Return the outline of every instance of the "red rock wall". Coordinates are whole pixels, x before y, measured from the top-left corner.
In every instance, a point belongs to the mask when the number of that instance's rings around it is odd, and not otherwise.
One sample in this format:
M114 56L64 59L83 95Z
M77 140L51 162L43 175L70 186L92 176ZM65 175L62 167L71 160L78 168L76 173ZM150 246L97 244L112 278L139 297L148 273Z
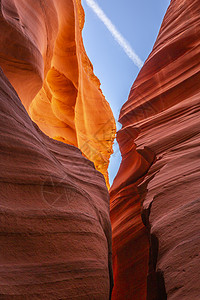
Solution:
M165 17L160 31L152 52L143 67L131 90L128 101L122 107L119 120L122 124L122 128L118 133L118 140L122 154L122 163L110 191L111 199L111 216L113 231L113 258L114 282L113 299L178 299L199 299L200 295L200 221L200 111L200 0L172 0Z
M0 193L1 197L0 214L0 299L92 299L108 299L112 283L111 250L111 231L109 215L109 197L104 178L102 174L95 170L93 163L82 156L80 150L75 147L51 139L42 133L38 127L31 120L16 93L1 70L0 72L0 110L1 114L0 121Z

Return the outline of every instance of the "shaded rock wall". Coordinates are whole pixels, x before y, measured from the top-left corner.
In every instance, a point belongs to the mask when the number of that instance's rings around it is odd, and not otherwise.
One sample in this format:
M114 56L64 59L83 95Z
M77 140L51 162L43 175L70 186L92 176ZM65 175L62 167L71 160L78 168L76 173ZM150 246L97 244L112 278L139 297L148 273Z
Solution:
M41 132L37 125L32 122L13 88L1 70L0 75L0 110L1 114L0 121L0 195L1 199L0 208L0 299L108 299L112 283L111 250L111 231L109 215L109 197L103 175L95 170L93 163L83 157L80 150L73 146L51 139Z
M122 124L122 128L118 133L118 140L122 154L122 163L110 191L111 199L111 216L113 231L113 263L115 284L113 294L113 299L191 299L198 300L200 293L199 252L200 246L200 186L199 182L200 174L200 48L200 4L198 0L172 0L165 17L160 31L152 52L147 60L133 85L127 102L122 107L119 120Z
M84 13L80 0L49 0L45 1L25 0L1 0L0 5L0 23L1 28L0 45L0 65L21 99L30 116L47 135L53 138L78 147L87 158L94 162L95 166L105 177L108 187L109 183L107 170L112 149L112 145L115 134L115 122L111 110L100 89L100 82L94 74L92 65L87 56L84 48L81 33L84 23Z

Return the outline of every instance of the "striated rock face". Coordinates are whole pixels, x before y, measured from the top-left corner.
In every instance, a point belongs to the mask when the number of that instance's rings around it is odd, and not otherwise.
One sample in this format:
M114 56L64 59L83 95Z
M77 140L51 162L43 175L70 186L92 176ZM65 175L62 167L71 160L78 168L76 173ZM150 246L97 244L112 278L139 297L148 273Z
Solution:
M122 108L119 120L122 124L122 128L118 133L118 140L122 154L122 163L110 191L111 199L111 216L113 231L113 263L115 284L113 294L113 299L191 299L198 300L200 293L200 270L199 266L200 256L200 186L199 182L200 174L200 32L200 5L199 0L172 0L165 17L158 37L153 50L132 87L128 100Z
M109 216L109 197L105 182L102 174L95 170L93 163L86 159L76 147L52 140L41 132L39 128L32 122L13 88L1 70L0 75L0 109L1 113L0 124L0 162L0 193L1 197L0 210L0 299L108 299L112 283L111 250L111 232Z
M0 4L0 24L1 28L0 47L0 65L19 96L30 116L47 135L53 138L78 147L87 158L94 162L95 166L104 176L109 187L107 170L110 156L112 152L112 145L115 134L115 123L112 112L101 91L99 81L93 73L93 69L84 49L81 33L84 22L84 13L80 0L6 0L2 0Z

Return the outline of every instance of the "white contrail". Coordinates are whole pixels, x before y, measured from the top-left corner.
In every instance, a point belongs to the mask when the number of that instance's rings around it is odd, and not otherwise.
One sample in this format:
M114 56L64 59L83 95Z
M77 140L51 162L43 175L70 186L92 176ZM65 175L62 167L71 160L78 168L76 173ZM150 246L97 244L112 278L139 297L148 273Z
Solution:
M110 32L114 38L123 49L128 56L139 69L143 66L143 62L142 61L134 51L131 47L130 45L120 33L116 28L98 5L94 0L85 0L87 4L94 12L98 17L104 24Z

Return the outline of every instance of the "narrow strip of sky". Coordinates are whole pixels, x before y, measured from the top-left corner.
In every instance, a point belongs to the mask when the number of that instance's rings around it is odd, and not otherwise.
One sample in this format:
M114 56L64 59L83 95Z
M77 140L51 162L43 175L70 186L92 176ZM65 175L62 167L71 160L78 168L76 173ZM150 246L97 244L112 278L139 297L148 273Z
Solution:
M105 14L101 8L99 6L94 0L85 0L87 4L93 11L103 23L110 32L114 38L122 48L127 55L132 61L140 70L141 66L142 68L143 62L140 58L135 52L130 45L126 40L116 28L115 26L111 21Z

